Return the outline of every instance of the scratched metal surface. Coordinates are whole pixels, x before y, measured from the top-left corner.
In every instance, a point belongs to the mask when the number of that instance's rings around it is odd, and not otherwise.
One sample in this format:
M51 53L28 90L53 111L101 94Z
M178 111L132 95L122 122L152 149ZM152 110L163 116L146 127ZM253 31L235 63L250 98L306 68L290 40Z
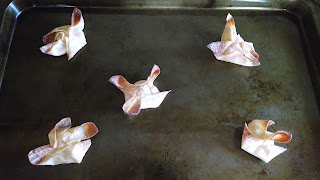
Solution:
M82 8L85 21L85 32L88 43L69 63L66 56L55 57L42 54L38 49L42 44L42 36L57 26L69 24L72 8L35 8L27 11L19 16L15 29L0 95L0 171L1 179L25 179L29 178L66 179L202 179L223 178L227 179L262 178L320 178L319 143L319 113L315 93L308 70L308 50L305 46L304 31L295 15L279 11L252 10L248 11L231 10L175 9L149 9L145 8L133 9L99 9ZM92 145L81 164L63 165L52 167L41 167L33 166L28 162L27 155L30 150L48 143L47 134L61 118L71 116L74 127L90 120L95 123L100 131L92 140ZM155 82L160 90L172 90L158 109L142 110L139 115L132 117L125 115L121 109L124 99L122 92L107 81L112 75L121 74L131 82L147 78L154 63L160 66L162 72ZM284 130L292 132L294 137L289 143L280 145L289 149L267 164L240 149L241 137L244 123L254 119L270 119L276 122L269 131ZM253 42L256 50L260 56L261 67L245 67L217 61L206 45L213 41L219 41L225 24L225 18L228 11L234 16L238 33L247 41Z

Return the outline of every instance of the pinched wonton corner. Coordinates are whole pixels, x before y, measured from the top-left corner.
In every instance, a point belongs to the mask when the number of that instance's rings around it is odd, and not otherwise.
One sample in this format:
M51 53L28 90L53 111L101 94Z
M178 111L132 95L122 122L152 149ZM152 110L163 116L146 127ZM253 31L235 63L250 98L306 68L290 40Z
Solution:
M73 163L81 163L82 160L85 154L88 150L91 145L91 140L89 139L98 133L98 130L94 123L89 122L75 127L71 128L71 119L68 117L59 121L51 131L48 135L49 141L50 144L39 147L29 152L28 157L31 164L36 165L53 165Z
M125 97L125 102L122 109L126 114L131 115L136 115L139 113L141 109L153 108L157 108L162 102L166 96L171 90L162 92L159 92L159 91L156 86L153 85L153 83L157 77L160 73L160 68L156 65L154 65L152 69L151 73L147 79L148 80L141 80L133 84L130 84L123 76L119 75L112 76L109 80L112 83L116 86L124 93Z
M275 124L272 120L252 120L247 126L246 122L245 125L242 138L241 148L245 151L262 160L267 163L280 154L287 150L288 149L278 146L274 145L274 141L282 143L288 142L292 139L292 134L288 132L284 131L278 131L274 133L270 132L267 131L268 126Z
M43 41L46 45L42 46L40 49L43 53L55 56L59 56L63 55L67 53L68 59L69 60L84 46L87 44L85 36L83 31L84 27L84 20L82 14L80 10L76 8L74 8L72 15L71 25L67 25L59 27L58 27L54 29L43 37Z
M250 42L246 42L241 38L240 34L237 34L234 20L231 14L228 14L226 19L226 23L224 31L221 38L221 41L217 42L213 42L207 46L210 50L211 49L216 58L219 60L236 64L246 66L259 66L260 64L259 59L258 61L259 56L255 51L253 45L254 44Z

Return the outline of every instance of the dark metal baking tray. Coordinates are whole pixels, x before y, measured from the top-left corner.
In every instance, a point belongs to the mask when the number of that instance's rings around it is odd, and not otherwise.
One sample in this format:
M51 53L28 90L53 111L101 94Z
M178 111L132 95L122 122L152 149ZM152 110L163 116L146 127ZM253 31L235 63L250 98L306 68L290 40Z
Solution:
M82 1L16 0L9 5L4 14L1 27L0 66L2 75L0 99L0 179L196 179L226 179L297 178L320 179L320 152L319 148L320 122L318 109L320 44L319 37L319 7L317 1L197 1L176 0L158 1ZM32 166L28 161L27 155L30 150L48 143L47 134L60 119L69 115L74 126L90 121L95 123L100 131L92 140L92 145L81 164L72 164L49 167ZM132 83L147 77L154 63L160 66L162 72L155 82L160 90L172 90L159 108L144 110L137 116L126 116L121 109L124 99L122 92L107 81L112 75L121 74ZM270 119L276 122L269 131L284 130L293 133L293 138L288 144L279 144L289 149L267 164L240 149L241 137L244 123L255 119ZM85 32L88 44L69 62L66 56L55 57L42 54L39 49L42 45L42 36L57 26L69 24L73 5L81 9L85 20ZM260 56L261 67L245 67L217 61L206 45L220 39L225 23L225 18L228 12L234 16L238 33L247 41L253 42L256 50Z

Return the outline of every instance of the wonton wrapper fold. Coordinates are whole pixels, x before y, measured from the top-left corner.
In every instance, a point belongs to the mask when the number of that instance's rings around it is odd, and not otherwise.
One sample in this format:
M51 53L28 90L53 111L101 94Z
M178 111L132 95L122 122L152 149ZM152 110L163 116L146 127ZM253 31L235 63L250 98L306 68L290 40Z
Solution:
M168 91L160 92L157 87L153 85L154 80L155 80L160 73L160 68L156 65L154 65L152 70L147 80L141 80L133 84L130 84L123 76L119 75L112 76L109 80L112 83L116 86L124 93L125 97L125 102L122 109L126 114L131 115L137 115L140 111L142 109L153 108L157 108L162 102L166 96L170 91L171 90Z
M81 163L82 160L85 154L91 145L91 140L89 139L99 132L94 123L89 122L73 128L71 128L71 119L69 118L65 118L58 122L48 135L49 141L50 144L39 147L29 152L28 157L31 164L36 165L53 165L73 163Z
M80 10L76 8L74 8L72 15L71 25L67 25L59 27L58 27L54 29L43 37L43 41L46 45L42 46L40 49L43 53L55 56L60 56L67 53L68 59L69 60L84 46L87 44L85 36L83 31L84 27L84 20L82 14Z
M217 59L223 61L232 63L245 66L256 66L260 65L259 59L258 61L259 56L255 51L253 45L253 43L244 41L239 34L237 34L234 20L231 14L228 14L227 16L225 28L221 38L221 41L217 42L213 42L207 46L213 53Z
M275 124L273 121L269 120L252 120L247 126L246 122L245 125L242 138L241 148L245 151L262 160L267 163L273 159L275 157L287 150L288 149L278 146L274 145L274 141L283 143L288 142L291 140L292 136L289 132L283 131L278 131L274 133L270 132L267 131L268 126Z

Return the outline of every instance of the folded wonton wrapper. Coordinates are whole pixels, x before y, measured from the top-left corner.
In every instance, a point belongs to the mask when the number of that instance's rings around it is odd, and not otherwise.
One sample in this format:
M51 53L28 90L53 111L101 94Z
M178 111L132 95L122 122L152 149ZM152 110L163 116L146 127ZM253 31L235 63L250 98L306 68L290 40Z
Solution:
M71 26L69 25L58 27L54 29L43 37L43 41L46 45L42 46L40 49L43 53L55 56L60 56L67 53L68 59L69 60L84 46L87 44L85 36L83 31L84 27L84 20L82 14L80 10L76 8L74 8L72 15Z
M274 133L270 132L267 131L268 126L275 124L273 121L269 120L252 120L247 126L246 122L245 125L242 138L241 148L245 151L253 155L267 163L275 157L287 150L288 149L278 146L274 145L274 141L276 141L282 143L288 142L291 140L292 136L289 132L283 131L278 131Z
M255 51L253 45L253 43L244 41L239 34L237 34L234 20L231 14L228 14L226 20L227 21L225 27L224 31L221 38L221 41L217 42L213 42L207 46L210 50L211 49L217 59L223 61L241 65L246 66L256 66L260 65L259 59L258 61L259 56Z
M67 117L58 122L48 135L50 145L45 145L37 148L29 152L28 157L31 164L36 165L53 165L73 163L81 163L82 160L85 154L91 145L91 140L89 139L99 132L94 123L89 122L73 128L71 128L71 118Z
M160 73L160 68L156 65L154 65L150 75L147 80L141 80L133 84L130 84L123 76L119 75L112 76L109 80L112 83L116 86L124 93L125 97L125 102L123 106L123 110L126 114L131 115L137 115L140 111L142 109L153 108L157 108L162 102L166 96L170 91L159 92L159 91L156 86L152 85L154 81Z

